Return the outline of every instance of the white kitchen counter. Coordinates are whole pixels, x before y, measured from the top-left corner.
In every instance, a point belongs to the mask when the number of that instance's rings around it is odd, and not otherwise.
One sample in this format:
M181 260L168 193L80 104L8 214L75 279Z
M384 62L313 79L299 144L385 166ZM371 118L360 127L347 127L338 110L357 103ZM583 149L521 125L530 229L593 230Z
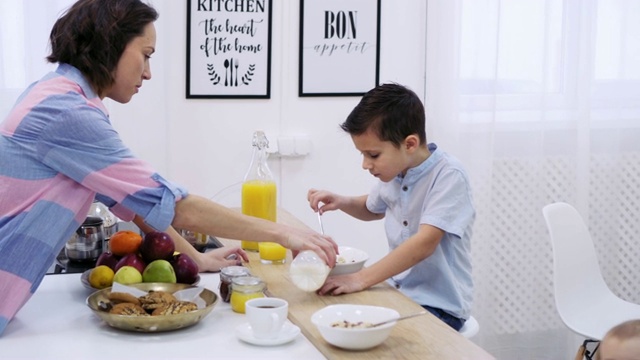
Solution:
M79 274L56 274L46 276L38 290L7 327L0 339L0 359L84 359L246 359L265 358L313 360L326 358L300 333L292 342L277 346L255 346L239 340L235 334L235 328L246 322L245 315L232 312L230 305L219 300L212 312L194 326L176 331L160 333L140 333L126 332L111 328L94 314L84 302L91 292L82 286ZM200 284L218 294L219 274L201 274Z

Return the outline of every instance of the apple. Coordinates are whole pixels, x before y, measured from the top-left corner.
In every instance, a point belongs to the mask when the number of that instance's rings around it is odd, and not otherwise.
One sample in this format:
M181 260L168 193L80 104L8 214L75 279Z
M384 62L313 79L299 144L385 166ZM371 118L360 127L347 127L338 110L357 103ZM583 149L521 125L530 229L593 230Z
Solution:
M116 272L121 268L125 266L130 266L135 268L141 273L143 272L147 264L138 254L130 253L123 256L117 263L115 267Z
M153 261L147 265L142 274L142 281L144 282L177 283L176 275L172 266L167 260L160 259Z
M182 253L174 256L171 263L175 272L178 283L192 284L196 281L198 274L199 270L197 265L193 259L187 255Z
M116 265L118 262L120 258L111 252L110 251L106 251L101 254L98 258L96 262L96 267L100 266L101 265L105 265L115 272L116 270Z
M175 245L173 240L166 232L154 231L146 234L139 249L139 251L143 259L148 263L157 260L171 260L172 257L175 251Z

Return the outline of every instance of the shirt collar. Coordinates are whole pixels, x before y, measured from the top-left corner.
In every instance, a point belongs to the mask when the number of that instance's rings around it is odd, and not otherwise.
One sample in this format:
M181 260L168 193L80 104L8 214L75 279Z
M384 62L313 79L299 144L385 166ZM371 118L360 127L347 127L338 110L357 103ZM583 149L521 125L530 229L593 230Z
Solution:
M405 184L410 184L414 183L421 178L423 174L427 172L439 161L442 156L442 152L438 150L436 143L429 143L428 148L431 154L428 158L418 165L412 168L408 169L404 177L400 175L396 176L396 180Z
M84 95L88 100L91 103L95 105L108 116L108 111L100 98L96 93L93 88L93 87L86 77L84 76L80 70L69 64L64 63L60 63L57 69L56 68L56 73L69 79L77 83L81 88Z

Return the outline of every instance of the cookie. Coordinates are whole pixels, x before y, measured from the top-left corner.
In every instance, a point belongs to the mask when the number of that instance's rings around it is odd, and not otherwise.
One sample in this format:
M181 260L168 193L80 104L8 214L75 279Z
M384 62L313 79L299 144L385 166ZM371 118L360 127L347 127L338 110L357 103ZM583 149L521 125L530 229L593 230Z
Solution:
M109 299L112 304L123 303L130 303L139 305L140 303L137 297L128 293L118 292L110 292L108 296Z
M163 305L178 301L171 293L160 291L151 291L146 295L142 296L138 298L142 307L146 310L151 311Z
M186 301L176 301L171 303L162 305L157 308L152 312L151 316L180 314L184 313L197 310L197 305L194 303Z
M140 305L131 303L126 303L122 302L124 303L119 303L114 305L108 313L116 315L137 316L150 316Z

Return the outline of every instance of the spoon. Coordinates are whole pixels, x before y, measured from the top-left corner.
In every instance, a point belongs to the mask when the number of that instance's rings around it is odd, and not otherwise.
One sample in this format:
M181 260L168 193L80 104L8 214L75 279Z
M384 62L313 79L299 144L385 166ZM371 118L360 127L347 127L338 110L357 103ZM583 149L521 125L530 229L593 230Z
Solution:
M225 86L228 86L228 69L230 64L228 59L225 59L224 63L225 71Z
M374 324L369 327L376 327L389 323L406 319L426 314L428 312L426 311L416 313L402 316Z
M325 235L324 229L323 227L322 216L319 210L317 213L317 214L320 227L321 233L323 235Z

